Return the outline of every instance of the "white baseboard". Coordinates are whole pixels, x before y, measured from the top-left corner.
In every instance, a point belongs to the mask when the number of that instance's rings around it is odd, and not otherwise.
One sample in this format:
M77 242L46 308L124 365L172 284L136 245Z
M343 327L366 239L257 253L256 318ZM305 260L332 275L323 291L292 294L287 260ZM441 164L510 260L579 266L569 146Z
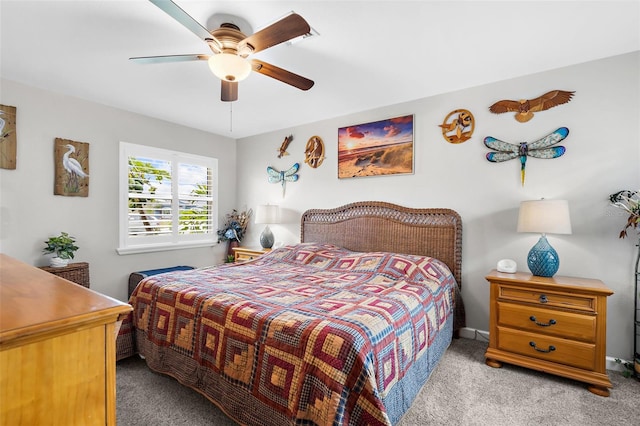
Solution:
M465 338L487 342L489 341L489 332L487 331L475 329L473 328L465 327L460 330L460 337ZM624 366L620 363L615 362L616 357L607 356L606 359L606 369L614 371L624 371ZM625 363L630 361L624 360L620 360Z

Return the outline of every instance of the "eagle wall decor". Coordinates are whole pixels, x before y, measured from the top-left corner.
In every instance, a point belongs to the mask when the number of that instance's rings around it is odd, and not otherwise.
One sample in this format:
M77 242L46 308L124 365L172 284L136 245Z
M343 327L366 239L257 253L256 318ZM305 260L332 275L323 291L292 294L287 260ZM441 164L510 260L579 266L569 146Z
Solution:
M527 100L523 99L518 101L512 100L501 100L488 107L492 113L499 114L510 112L515 112L515 119L522 123L526 122L532 119L535 112L543 111L568 102L573 98L574 91L553 90L537 98Z
M290 154L286 151L289 145L293 139L293 135L290 135L285 137L280 147L277 151L278 151L279 155L276 157L281 158L286 155Z

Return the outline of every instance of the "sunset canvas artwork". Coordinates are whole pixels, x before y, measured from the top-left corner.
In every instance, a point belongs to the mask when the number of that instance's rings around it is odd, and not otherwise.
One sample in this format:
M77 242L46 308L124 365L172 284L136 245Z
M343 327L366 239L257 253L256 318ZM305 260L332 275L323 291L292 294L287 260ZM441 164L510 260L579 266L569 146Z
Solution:
M345 178L413 173L413 115L407 115L368 123L338 128L338 178Z

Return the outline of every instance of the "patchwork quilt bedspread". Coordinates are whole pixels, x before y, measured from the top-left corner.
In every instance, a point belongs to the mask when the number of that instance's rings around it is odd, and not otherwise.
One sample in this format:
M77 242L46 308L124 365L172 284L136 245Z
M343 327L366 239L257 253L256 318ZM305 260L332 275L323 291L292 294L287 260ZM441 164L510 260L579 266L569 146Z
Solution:
M257 425L310 424L321 425L388 425L398 423L452 339L453 303L458 284L445 264L433 258L379 252L361 253L326 244L303 243L278 249L245 264L231 264L146 277L136 288L130 301L135 309L121 327L117 343L119 360L139 351L151 369L170 375L203 394L239 423Z

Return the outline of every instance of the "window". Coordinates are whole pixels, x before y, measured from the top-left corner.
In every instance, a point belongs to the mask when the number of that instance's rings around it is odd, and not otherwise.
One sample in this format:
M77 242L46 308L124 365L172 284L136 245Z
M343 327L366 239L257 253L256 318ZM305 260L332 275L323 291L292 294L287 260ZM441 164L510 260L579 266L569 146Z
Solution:
M217 159L146 146L120 142L120 245L117 251L121 254L126 254L214 245L217 241Z

